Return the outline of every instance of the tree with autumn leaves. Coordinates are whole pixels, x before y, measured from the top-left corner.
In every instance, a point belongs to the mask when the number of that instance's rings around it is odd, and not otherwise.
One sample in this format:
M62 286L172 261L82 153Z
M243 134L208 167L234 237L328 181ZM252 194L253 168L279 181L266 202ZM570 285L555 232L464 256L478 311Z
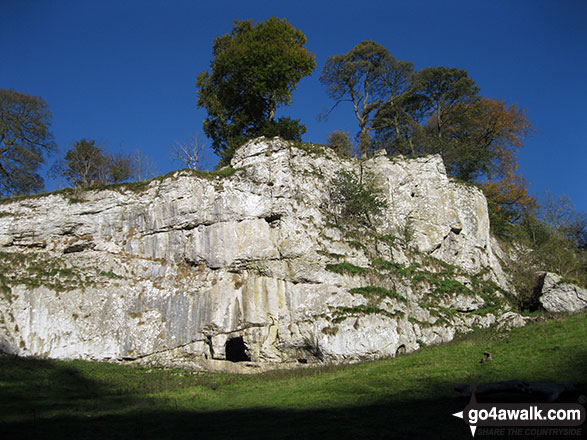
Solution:
M440 154L450 175L462 180L479 184L487 196L495 232L506 234L511 230L511 226L536 208L535 200L528 195L527 183L518 171L517 155L525 137L533 130L522 108L501 101L480 96L480 89L465 70L441 66L429 67L416 71L412 63L395 59L384 47L373 41L363 41L347 53L328 57L320 79L335 102L331 111L344 101L350 102L358 122L359 151L363 158L374 149L384 148L390 154L401 154L412 156L427 154Z
M487 197L494 232L502 235L511 233L513 224L517 223L523 216L534 213L537 207L536 202L528 193L528 184L518 169L518 153L525 139L533 129L524 111L515 105L508 105L504 101L485 98L481 98L475 102L469 104L456 106L446 113L444 120L444 144L441 153L451 174L465 181L477 181ZM429 121L428 125L436 126L436 121Z
M495 233L510 234L512 225L518 222L525 215L534 213L537 207L536 202L528 193L527 180L520 174L517 156L524 140L533 129L523 110L514 105L508 105L503 101L484 98L477 103L462 111L462 116L452 121L455 125L450 125L450 130L457 129L465 130L462 135L455 138L457 149L460 142L466 142L470 151L478 152L476 156L481 157L479 169L482 173L483 179L480 184L487 197ZM464 153L467 148L459 148Z

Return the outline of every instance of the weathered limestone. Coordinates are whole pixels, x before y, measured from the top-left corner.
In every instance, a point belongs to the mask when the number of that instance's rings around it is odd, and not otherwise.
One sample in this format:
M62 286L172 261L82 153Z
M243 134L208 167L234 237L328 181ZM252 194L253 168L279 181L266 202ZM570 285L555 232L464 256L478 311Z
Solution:
M558 275L546 272L542 276L542 287L539 296L539 300L544 309L550 312L558 312L575 313L587 308L587 290L576 285L566 282Z
M260 138L238 149L232 162L235 174L224 178L181 171L139 187L129 185L98 191L85 191L74 198L62 193L0 204L0 286L0 350L18 354L62 358L134 360L204 368L223 368L236 350L254 366L371 359L416 350L422 345L449 341L458 332L495 324L521 326L525 321L507 308L499 288L508 286L490 240L486 201L478 189L450 180L439 156L412 159L375 157L362 163L354 159L343 159L323 148ZM374 173L390 204L376 231L361 232L360 240L330 224L325 206L329 182L339 170L360 170ZM362 276L338 273L335 266L343 261L364 269ZM359 290L369 286L380 286L380 291Z

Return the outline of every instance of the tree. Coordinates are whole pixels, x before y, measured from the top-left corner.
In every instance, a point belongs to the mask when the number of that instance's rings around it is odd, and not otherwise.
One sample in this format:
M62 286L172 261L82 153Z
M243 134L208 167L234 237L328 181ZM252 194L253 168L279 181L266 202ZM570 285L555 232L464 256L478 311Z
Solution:
M196 170L201 159L203 146L194 135L188 141L176 143L172 148L171 154L172 160L182 162L187 168Z
M548 191L546 191L542 200L541 215L542 219L552 228L553 232L573 242L576 247L587 251L587 214L583 212L578 211L568 196L564 195L557 196Z
M254 26L252 21L235 21L232 32L215 38L213 48L214 59L211 63L211 69L198 75L196 83L198 90L198 107L205 108L208 114L203 126L205 134L212 139L212 147L221 157L220 165L228 165L235 149L248 139L263 135L278 135L291 140L299 140L305 128L298 120L287 118L274 119L277 107L291 103L292 93L300 79L312 72L316 64L313 56L307 52L305 35L283 19L271 18Z
M373 121L373 128L377 133L376 137L379 143L385 147L389 154L408 154L415 157L417 148L414 141L420 132L420 126L418 122L421 118L423 105L421 97L414 93L413 83L414 69L413 63L405 61L399 61L392 57L390 61L384 67L382 81L386 95L383 102L378 108Z
M136 149L131 153L132 167L134 171L134 176L137 181L140 181L152 178L156 176L158 172L157 167L152 158L139 149Z
M114 154L106 152L104 155L106 170L107 181L102 183L119 183L130 179L135 173L135 164L131 156L120 153Z
M445 115L453 108L458 105L463 105L472 103L478 100L479 87L475 83L468 75L466 71L455 68L448 68L441 66L436 67L430 67L422 69L415 74L412 79L413 93L418 94L421 98L425 114L433 115L432 124L434 134L438 139L442 139L444 133L445 121Z
M87 187L96 184L103 184L107 183L107 160L102 149L95 145L95 140L87 140L85 138L75 142L70 150L68 150L65 156L65 164L59 165L60 171L65 178L75 187Z
M523 244L519 249L528 249L526 256L526 261L522 261L523 264L541 270L557 273L577 284L587 286L587 249L585 245L587 236L587 214L577 211L569 198L565 196L555 196L547 191L537 215L532 214L525 216L520 225L517 237Z
M521 175L517 173L517 166L507 171L497 180L483 182L481 186L488 203L488 208L492 232L497 235L502 236L511 236L515 231L514 226L529 215L533 215L537 207L535 199L528 194L528 186L526 181Z
M327 138L327 144L334 150L339 154L351 157L353 149L353 145L348 132L341 130L336 130L329 134Z
M54 151L56 147L50 128L51 114L45 101L39 97L34 97L12 90L0 89L0 194L9 195L28 193L41 190L43 186L43 181L37 170L45 161L45 155Z
M373 122L373 129L375 130L377 143L391 155L400 154L408 155L414 157L424 151L421 147L422 132L422 128L419 122L422 118L423 109L422 100L418 95L412 94L410 88L397 96L388 98L378 109Z
M328 95L337 102L324 117L328 115L341 102L351 102L359 127L359 139L361 154L365 156L370 146L370 131L374 113L385 99L391 100L404 90L413 69L412 63L399 61L392 57L384 47L373 41L362 41L345 54L329 56L320 76L320 81L327 87Z
M491 179L502 178L507 174L517 172L517 153L522 146L524 140L532 131L532 127L526 116L525 111L513 105L508 105L503 101L483 98L474 103L454 106L445 113L443 130L446 146L441 152L449 170L452 174L464 180L471 181L480 175L485 175Z
M119 183L130 179L136 173L135 164L130 156L121 153L115 154L108 152L97 146L94 140L81 139L75 142L65 155L64 160L56 163L52 168L50 172L53 176L61 176L75 187L82 188L94 185L105 185L109 183Z
M374 176L370 174L363 175L360 180L354 173L344 170L338 172L335 176L329 183L329 194L328 205L334 221L338 224L353 224L372 227L375 221L388 207L383 190L376 186Z

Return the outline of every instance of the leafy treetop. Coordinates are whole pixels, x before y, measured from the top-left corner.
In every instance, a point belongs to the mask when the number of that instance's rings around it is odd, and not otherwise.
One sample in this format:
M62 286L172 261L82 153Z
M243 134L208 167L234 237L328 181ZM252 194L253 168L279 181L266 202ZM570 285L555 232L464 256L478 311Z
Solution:
M0 89L0 194L7 195L14 195L40 191L43 187L43 181L37 171L40 166L45 162L44 154L54 151L56 147L50 128L51 114L46 103L42 98L31 96L11 90Z
M359 140L362 157L366 155L370 142L369 130L371 129L373 115L383 101L397 96L402 93L407 84L413 68L412 63L399 61L389 54L386 48L375 42L367 40L361 42L345 54L329 56L320 76L320 80L327 88L329 96L336 101L332 109L342 102L348 101L352 103L354 112L359 124Z
M215 38L213 48L213 58L210 71L199 73L196 83L198 90L198 106L206 109L208 116L204 123L204 131L212 140L212 146L221 157L221 165L227 165L235 149L248 139L262 135L271 136L279 135L287 139L300 140L305 128L299 121L288 118L274 119L277 107L291 103L292 93L300 79L312 72L316 64L313 56L307 52L305 35L285 20L272 17L253 26L252 21L235 21L232 32Z

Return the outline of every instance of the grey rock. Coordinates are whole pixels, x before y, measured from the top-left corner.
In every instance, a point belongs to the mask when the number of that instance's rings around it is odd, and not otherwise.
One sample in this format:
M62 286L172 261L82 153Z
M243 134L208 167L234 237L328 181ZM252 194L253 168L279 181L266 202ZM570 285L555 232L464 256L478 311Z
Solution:
M587 290L576 285L564 281L560 275L546 272L542 276L542 288L540 293L539 300L546 311L559 313L562 312L575 313L587 308Z
M339 158L331 151L312 146L303 148L281 140L259 138L238 149L231 163L235 174L225 178L182 170L139 187L130 185L72 195L61 193L0 204L0 266L6 272L0 280L0 350L20 355L159 363L227 371L260 371L270 366L286 366L380 358L417 350L420 346L450 341L456 333L506 322L524 325L507 306L484 315L485 300L476 293L442 291L433 283L434 274L452 267L461 282L472 288L472 277L483 278L507 289L508 284L496 255L501 252L490 238L486 201L480 190L449 179L439 155L415 159L376 157L363 161ZM375 175L390 205L372 236L394 236L394 242L376 240L364 248L352 246L344 231L331 225L324 207L330 179L340 170L359 171L361 166ZM354 276L326 271L326 266L344 261L367 269L365 276ZM351 290L376 283L396 292L398 296L374 297ZM372 261L376 254L405 269L378 275ZM412 265L420 270L420 279L415 281L407 269ZM236 349L243 360L238 368L231 363Z

